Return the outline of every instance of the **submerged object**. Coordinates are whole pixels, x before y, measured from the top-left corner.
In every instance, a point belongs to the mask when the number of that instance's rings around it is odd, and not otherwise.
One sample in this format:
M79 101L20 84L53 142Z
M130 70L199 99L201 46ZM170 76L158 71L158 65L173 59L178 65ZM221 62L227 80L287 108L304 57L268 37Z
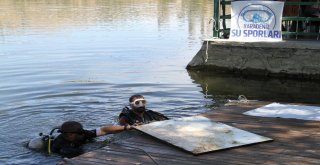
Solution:
M196 155L208 152L229 148L237 147L245 145L269 141L273 140L272 139L262 136L246 131L215 121L202 115L196 116L180 118L169 120L161 121L135 127L135 129L139 130L154 137L187 151L192 153Z

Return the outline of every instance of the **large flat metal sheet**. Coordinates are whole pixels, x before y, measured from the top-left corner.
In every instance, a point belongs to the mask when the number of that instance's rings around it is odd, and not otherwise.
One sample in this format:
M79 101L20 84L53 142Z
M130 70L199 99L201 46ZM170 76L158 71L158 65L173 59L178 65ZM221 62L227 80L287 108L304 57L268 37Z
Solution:
M236 128L227 125L213 120L203 116L194 116L192 117L187 117L156 122L144 125L138 126L135 128L145 133L178 147L190 152L194 154L198 154L224 149L245 145L262 142L273 140L272 139L255 134Z

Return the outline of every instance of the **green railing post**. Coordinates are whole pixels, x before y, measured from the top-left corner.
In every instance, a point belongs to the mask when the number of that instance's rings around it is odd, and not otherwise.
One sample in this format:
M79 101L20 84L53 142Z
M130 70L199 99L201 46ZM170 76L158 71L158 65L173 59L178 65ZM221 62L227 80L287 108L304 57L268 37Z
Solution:
M213 25L213 37L218 37L219 39L220 35L220 31L219 33L220 27L219 23L220 17L220 0L214 0L214 16L213 20L214 18Z

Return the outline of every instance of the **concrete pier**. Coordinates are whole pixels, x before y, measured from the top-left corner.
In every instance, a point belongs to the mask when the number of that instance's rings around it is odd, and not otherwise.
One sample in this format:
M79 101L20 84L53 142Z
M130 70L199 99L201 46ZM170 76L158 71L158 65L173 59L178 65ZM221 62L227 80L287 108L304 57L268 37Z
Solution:
M195 70L206 70L225 71L249 75L253 75L283 77L303 78L314 79L320 79L320 41L292 41L270 42L244 42L232 41L224 39L206 39L203 43L202 47L188 65L186 69Z

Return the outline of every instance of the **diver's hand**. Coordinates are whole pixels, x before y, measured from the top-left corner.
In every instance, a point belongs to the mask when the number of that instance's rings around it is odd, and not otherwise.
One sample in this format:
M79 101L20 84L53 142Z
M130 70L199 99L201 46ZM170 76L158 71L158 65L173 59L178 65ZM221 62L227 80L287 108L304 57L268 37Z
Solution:
M130 125L125 125L124 128L124 130L132 130L134 127Z

